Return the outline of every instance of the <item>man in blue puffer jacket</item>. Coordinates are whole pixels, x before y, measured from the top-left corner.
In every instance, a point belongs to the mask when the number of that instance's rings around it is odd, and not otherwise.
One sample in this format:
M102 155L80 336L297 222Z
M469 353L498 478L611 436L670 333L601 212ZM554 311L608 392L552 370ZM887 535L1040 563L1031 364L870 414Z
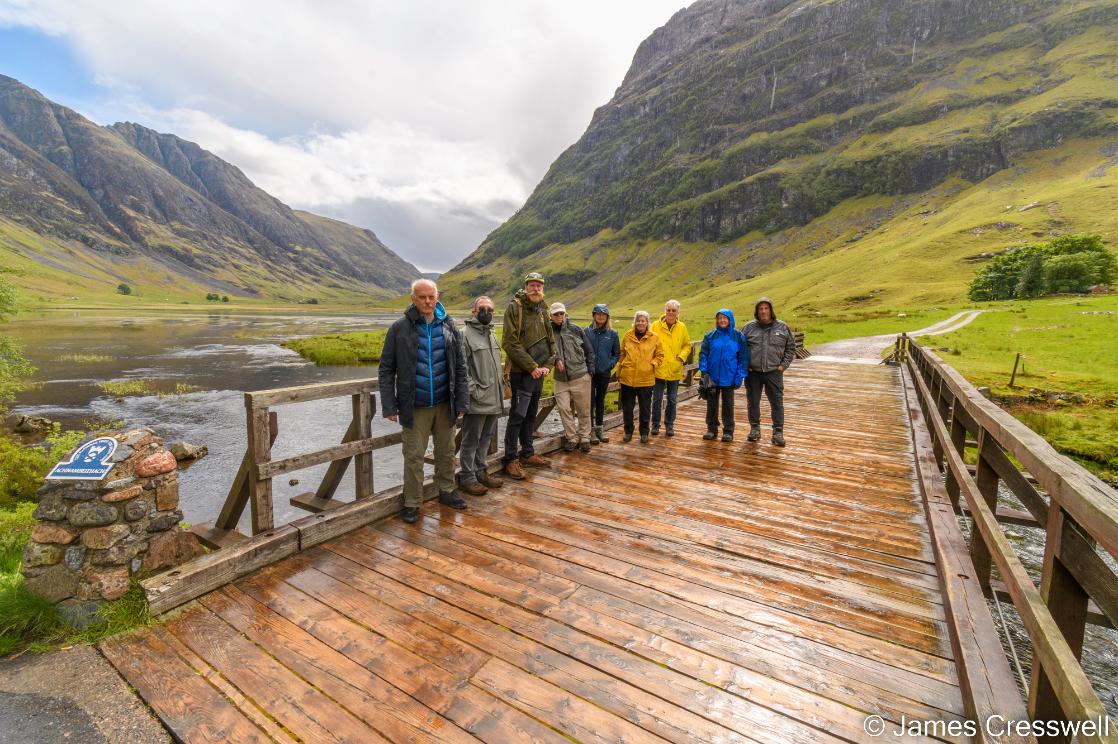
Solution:
M706 440L716 439L719 423L719 398L721 402L723 442L732 442L735 425L734 418L734 391L740 387L748 374L749 364L748 347L741 333L736 330L733 312L728 308L722 308L715 314L715 328L704 336L700 352L699 369L704 378L701 384L709 387L710 393L707 399L707 431L702 438Z
M404 487L404 522L416 522L422 500L423 460L430 437L434 437L435 481L439 491L439 502L457 509L466 509L465 500L455 492L454 469L454 422L468 411L469 389L463 344L460 333L438 299L438 289L431 280L417 280L413 285L410 305L403 316L390 327L386 335L378 372L383 415L403 425Z

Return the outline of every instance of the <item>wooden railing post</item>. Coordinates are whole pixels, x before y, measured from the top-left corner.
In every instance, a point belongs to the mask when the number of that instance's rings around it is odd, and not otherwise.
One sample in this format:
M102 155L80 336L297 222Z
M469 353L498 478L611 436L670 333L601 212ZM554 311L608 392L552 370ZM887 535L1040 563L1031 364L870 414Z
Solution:
M988 448L998 446L989 437L985 430L980 430L978 437L978 461L975 477L975 482L980 494L992 512L996 514L999 477L988 456L985 452ZM972 523L970 552L977 579L988 597L990 590L991 562L991 553L978 529Z
M252 473L253 454L250 446L246 451L219 515L213 526L218 530L236 530L239 521L250 499L250 492L249 483ZM278 418L276 412L268 412L269 446L274 443L278 435Z
M374 493L373 454L371 450L354 455L355 469L355 495L357 499L367 498ZM356 432L356 438L360 440L370 438L372 426L372 411L371 394L365 391L352 395L353 425Z
M965 449L967 431L961 419L959 411L961 406L957 399L952 401L951 410L950 435L952 447L962 456ZM960 500L960 484L952 471L948 469L946 473L945 488L954 508L958 512Z
M258 468L259 464L268 462L271 458L271 443L269 435L269 409L265 406L255 407L250 393L245 395L249 451L251 455L251 464L248 475L252 529L253 535L272 530L274 526L272 485L271 478L260 478Z
M1075 657L1081 659L1087 617L1089 598L1087 593L1061 560L1062 536L1066 528L1077 529L1073 520L1056 504L1050 504L1040 591L1043 599ZM1034 661L1030 684L1028 709L1032 720L1066 720L1067 716L1060 703L1050 678L1039 661ZM1038 737L1039 741L1058 742L1070 741L1068 736Z

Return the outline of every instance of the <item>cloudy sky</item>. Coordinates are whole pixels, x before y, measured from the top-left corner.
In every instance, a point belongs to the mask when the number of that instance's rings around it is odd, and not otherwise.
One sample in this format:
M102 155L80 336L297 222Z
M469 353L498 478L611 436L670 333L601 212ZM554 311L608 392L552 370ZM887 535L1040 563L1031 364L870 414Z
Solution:
M556 156L582 134L595 108L609 100L628 67L637 45L687 0L333 0L329 2L241 0L143 1L0 0L0 70L102 124L128 120L190 139L242 168L257 184L289 204L371 228L393 249L425 270L444 271L474 249L487 233L518 209Z

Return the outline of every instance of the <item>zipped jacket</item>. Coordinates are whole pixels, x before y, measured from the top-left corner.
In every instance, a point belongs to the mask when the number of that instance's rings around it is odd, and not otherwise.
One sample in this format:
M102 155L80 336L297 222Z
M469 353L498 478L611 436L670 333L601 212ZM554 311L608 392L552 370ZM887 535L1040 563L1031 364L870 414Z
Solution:
M383 417L397 416L402 426L409 427L413 426L416 391L420 323L427 326L423 317L413 305L409 305L403 316L393 323L387 331L378 371L380 397ZM461 334L440 303L436 307L436 317L441 315L447 376L447 399L451 404L454 416L469 412L469 389Z

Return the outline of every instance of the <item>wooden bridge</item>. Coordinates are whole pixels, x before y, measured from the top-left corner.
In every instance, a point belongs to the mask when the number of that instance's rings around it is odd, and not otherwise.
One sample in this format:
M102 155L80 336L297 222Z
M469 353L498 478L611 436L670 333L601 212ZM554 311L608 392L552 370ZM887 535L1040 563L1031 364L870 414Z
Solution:
M1033 736L985 730L987 718L1087 721L1105 714L1078 662L1085 622L1113 623L1118 616L1118 583L1099 550L1118 555L1118 500L1112 492L987 401L929 351L898 341L898 367L811 361L796 364L787 376L787 448L744 442L745 394L739 395L737 442L703 441L705 406L697 400L681 403L675 437L642 445L614 440L588 454L554 454L553 466L471 501L464 513L427 501L418 524L406 525L391 516L402 507L398 489L374 493L371 452L395 442L370 436L374 381L246 394L250 443L241 480L231 491L226 517L251 501L255 535L240 535L229 522L202 530L218 550L145 585L154 610L168 612L160 626L106 642L101 649L177 738L186 741L634 742L1031 741ZM267 409L282 402L341 394L354 396L354 420L344 444L299 458L271 460ZM321 491L296 500L317 513L280 528L271 524L269 479L295 466L355 460L358 499L342 503L333 493L345 465L332 466ZM1027 689L1020 688L993 623L986 595L1011 600L1030 636L1036 661ZM1040 589L1035 586L998 524L1038 524L1048 535ZM1021 510L996 505L999 482L1020 500ZM907 721L925 725L920 736L895 734ZM1108 734L1079 736L1081 741L1116 741L1114 725Z

